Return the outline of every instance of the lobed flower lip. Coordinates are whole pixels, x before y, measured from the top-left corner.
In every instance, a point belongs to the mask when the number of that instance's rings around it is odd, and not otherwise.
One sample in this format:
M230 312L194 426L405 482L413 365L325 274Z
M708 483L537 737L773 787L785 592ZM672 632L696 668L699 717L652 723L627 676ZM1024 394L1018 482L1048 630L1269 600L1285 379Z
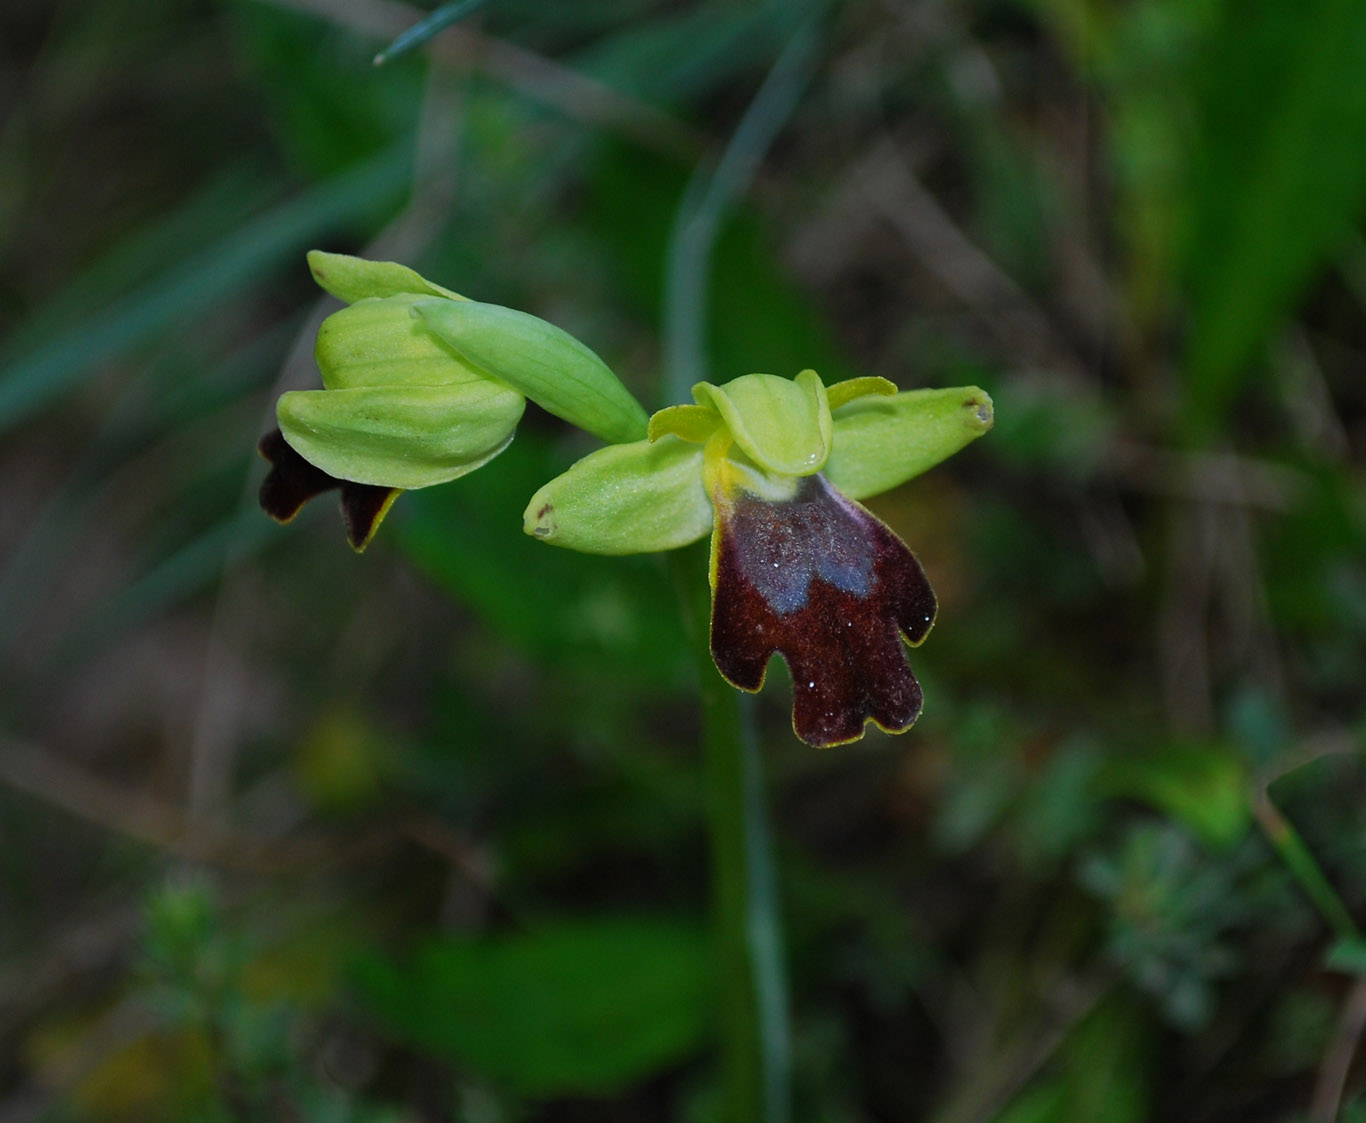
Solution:
M291 447L278 427L262 437L258 445L258 453L272 465L259 490L259 502L263 510L278 522L287 523L293 520L308 501L330 490L340 489L342 514L349 543L358 552L362 552L369 543L391 505L400 493L400 489L360 483L334 477L308 462Z
M713 593L710 646L718 671L733 685L753 693L762 687L770 657L781 653L789 666L794 686L793 729L801 741L825 748L859 739L870 720L886 732L903 732L915 722L922 708L922 691L909 665L902 640L917 646L933 626L938 604L922 568L906 545L871 513L838 492L822 475L801 477L791 499L772 501L741 491L717 499L711 570Z

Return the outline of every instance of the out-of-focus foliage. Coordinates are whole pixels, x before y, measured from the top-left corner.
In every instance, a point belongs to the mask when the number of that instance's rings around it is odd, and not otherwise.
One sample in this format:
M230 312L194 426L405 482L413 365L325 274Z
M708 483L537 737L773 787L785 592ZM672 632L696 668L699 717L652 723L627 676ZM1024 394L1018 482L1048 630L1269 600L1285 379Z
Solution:
M675 596L655 558L594 559L547 549L520 533L525 499L594 445L532 407L508 451L471 478L405 496L364 558L353 557L325 504L280 529L255 510L256 441L281 390L316 387L311 337L337 302L318 298L303 257L313 247L402 261L469 297L532 311L590 344L651 411L661 406L661 295L677 208L694 170L714 159L801 18L820 18L821 56L801 102L720 238L706 284L712 381L755 371L885 376L903 387L982 385L996 400L996 431L959 458L873 504L916 550L942 600L938 626L916 658L927 710L913 732L819 753L791 741L781 671L760 699L794 996L795 1110L800 1123L1361 1120L1366 901L1366 8L1355 0L830 0L822 5L758 0L493 0L468 22L379 69L372 56L422 12L367 0L168 0L112 5L27 2L0 11L0 986L0 1119L73 1121L719 1120L714 983L704 931L709 879L693 685Z
M481 1071L511 1090L534 1096L615 1092L695 1052L707 1025L710 1000L707 945L699 931L655 921L600 918L571 925L545 926L528 934L499 939L449 939L424 945L407 965L397 966L382 958L362 962L358 968L359 990L365 1002L403 1040Z

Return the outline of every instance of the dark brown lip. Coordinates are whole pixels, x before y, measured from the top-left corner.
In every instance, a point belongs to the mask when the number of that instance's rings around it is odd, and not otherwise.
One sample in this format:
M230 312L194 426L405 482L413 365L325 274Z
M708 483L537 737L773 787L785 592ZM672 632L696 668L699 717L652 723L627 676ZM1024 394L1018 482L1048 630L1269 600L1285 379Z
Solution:
M745 493L717 504L711 651L720 673L738 688L756 692L762 685L769 660L777 652L787 661L794 683L793 727L803 742L827 747L860 738L867 720L892 733L912 726L922 709L923 694L910 666L903 641L918 645L930 631L937 611L937 601L921 566L903 542L869 511L842 495L820 475L802 478L793 499L774 503Z
M368 543L380 518L396 493L396 489L344 480L334 477L311 464L291 447L277 428L264 435L258 443L258 453L271 464L271 469L263 481L259 493L259 505L269 516L282 523L291 521L308 501L330 490L340 489L341 509L348 540L355 550L363 550Z

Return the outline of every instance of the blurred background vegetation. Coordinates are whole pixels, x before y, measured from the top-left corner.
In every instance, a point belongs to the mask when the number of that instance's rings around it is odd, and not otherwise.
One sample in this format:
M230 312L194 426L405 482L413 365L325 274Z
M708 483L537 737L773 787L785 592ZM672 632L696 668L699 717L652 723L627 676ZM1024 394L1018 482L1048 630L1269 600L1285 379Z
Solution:
M311 335L328 310L302 260L311 246L403 261L461 292L551 318L603 354L651 410L661 401L661 296L674 220L688 177L714 159L800 21L818 18L821 43L801 101L721 234L708 284L712 373L881 374L907 387L978 383L997 400L997 430L950 463L873 504L917 551L942 599L938 628L914 659L928 707L913 732L820 752L792 739L780 672L760 699L793 992L796 1118L804 1123L1366 1120L1366 1068L1354 1061L1366 1019L1366 704L1366 7L1355 0L577 0L496 0L421 51L374 69L372 55L422 14L394 0L18 0L0 11L0 1121L687 1121L720 1119L695 682L660 559L590 559L544 548L519 530L525 497L591 446L534 409L507 454L464 481L403 497L367 555L353 557L329 502L280 529L256 510L256 444L281 389L312 386Z

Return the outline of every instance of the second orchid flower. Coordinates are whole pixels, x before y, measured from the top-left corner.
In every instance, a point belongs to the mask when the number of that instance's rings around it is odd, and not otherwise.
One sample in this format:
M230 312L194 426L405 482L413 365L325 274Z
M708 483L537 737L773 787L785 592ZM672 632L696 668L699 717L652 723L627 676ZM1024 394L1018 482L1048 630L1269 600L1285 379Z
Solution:
M315 251L307 256L318 285L349 305L322 322L314 352L324 389L286 392L277 403L278 430L262 439L260 451L273 465L260 494L263 508L280 521L289 521L307 500L325 490L339 487L349 540L358 551L365 547L400 491L449 482L481 467L508 446L528 400L606 441L629 441L645 435L646 413L605 364L577 339L552 324L521 311L469 300L401 265Z

